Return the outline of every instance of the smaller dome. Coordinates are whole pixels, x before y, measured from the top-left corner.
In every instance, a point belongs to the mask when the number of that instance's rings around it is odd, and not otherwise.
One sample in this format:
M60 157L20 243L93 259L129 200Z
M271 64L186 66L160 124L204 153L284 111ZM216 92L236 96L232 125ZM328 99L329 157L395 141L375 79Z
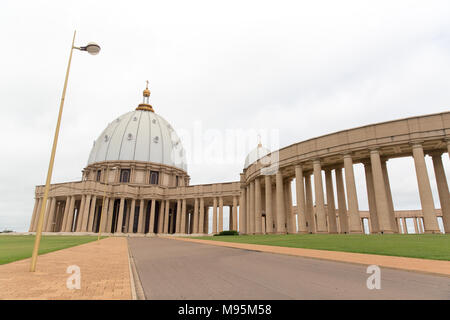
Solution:
M263 147L261 143L259 143L257 147L248 154L245 160L244 169L248 168L251 164L262 158L271 152L270 150L264 147Z

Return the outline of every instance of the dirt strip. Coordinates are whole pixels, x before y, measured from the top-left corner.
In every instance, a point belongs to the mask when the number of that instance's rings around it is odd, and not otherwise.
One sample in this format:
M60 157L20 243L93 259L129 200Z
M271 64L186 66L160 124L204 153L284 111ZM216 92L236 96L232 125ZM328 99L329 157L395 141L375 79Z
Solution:
M450 261L446 261L425 259L367 254L321 250L262 245L239 243L218 241L186 238L163 236L165 238L211 245L228 247L256 251L305 257L319 259L367 265L376 265L382 267L433 274L445 275L450 277Z
M127 238L112 237L45 254L38 257L36 272L29 272L30 259L25 259L0 266L0 299L50 299L54 300L67 299L132 299L131 290ZM70 280L77 276L75 275L78 266L79 267L80 281L80 289L68 288L67 283L75 288L76 281ZM68 273L68 266L74 266L72 273Z

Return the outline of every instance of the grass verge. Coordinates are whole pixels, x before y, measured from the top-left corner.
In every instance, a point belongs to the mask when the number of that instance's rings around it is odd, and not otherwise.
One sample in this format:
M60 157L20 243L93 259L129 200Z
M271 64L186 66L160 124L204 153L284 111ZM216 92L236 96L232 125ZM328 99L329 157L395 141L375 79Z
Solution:
M251 235L229 236L213 236L197 237L195 238L208 240L254 244L300 248L326 250L394 256L398 256L439 260L450 260L450 235L446 234L422 234L416 235L412 234L408 235L399 234L371 235L362 235L352 234L348 235L318 234L290 234L286 235Z
M31 257L35 239L35 235L0 235L0 265ZM40 244L39 254L42 254L75 246L97 240L97 236L42 236Z

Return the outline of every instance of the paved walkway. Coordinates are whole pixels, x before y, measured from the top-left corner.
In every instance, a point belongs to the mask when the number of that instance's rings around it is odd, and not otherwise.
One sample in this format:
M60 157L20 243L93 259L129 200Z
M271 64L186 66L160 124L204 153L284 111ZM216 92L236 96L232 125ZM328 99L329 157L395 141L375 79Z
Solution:
M29 272L30 259L21 260L0 266L0 299L131 299L131 292L129 268L127 238L112 237L41 255L38 259L37 267L34 273ZM71 265L76 265L80 267L81 279L81 289L68 289L66 283L71 274L66 273L67 267Z
M450 299L450 277L381 268L381 290L369 290L366 285L369 275L366 266L354 264L238 249L207 244L175 240L156 237L157 238L129 238L129 244L145 294L147 299L254 299L258 300L271 299Z
M193 239L188 238L172 237L167 236L166 238L198 243L235 248L288 255L305 257L328 260L367 265L377 265L381 267L385 267L410 271L443 275L450 276L450 261L433 260L403 257L388 256L369 254L321 250L297 248L251 244L227 242L211 240Z

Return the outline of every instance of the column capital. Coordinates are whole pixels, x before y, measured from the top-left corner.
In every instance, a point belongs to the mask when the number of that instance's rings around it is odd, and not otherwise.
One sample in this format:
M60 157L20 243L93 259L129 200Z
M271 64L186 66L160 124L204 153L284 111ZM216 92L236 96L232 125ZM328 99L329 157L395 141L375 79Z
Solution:
M439 157L445 152L442 150L434 150L426 152L426 154L432 157Z
M422 145L424 141L422 140L413 140L408 143L410 144L412 148L422 148Z
M299 169L303 170L303 163L297 163L296 165L295 163L295 168L299 168Z
M371 153L376 153L380 154L380 150L379 147L378 147L372 146L374 147L369 147L368 149L370 154Z
M313 164L321 164L321 159L318 157L312 159Z
M347 158L352 158L352 152L350 151L347 151L340 153L343 157L344 159Z

